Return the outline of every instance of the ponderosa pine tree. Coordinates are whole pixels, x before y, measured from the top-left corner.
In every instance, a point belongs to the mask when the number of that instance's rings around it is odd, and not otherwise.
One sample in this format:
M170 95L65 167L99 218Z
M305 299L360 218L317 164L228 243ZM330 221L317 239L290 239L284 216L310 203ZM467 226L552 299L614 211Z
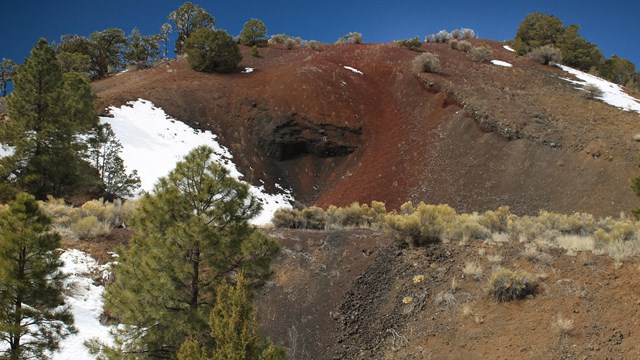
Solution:
M102 197L108 201L112 201L132 196L140 186L140 179L135 169L127 175L125 164L120 156L122 147L110 125L107 123L99 125L91 131L87 142L88 146L86 157L93 167L98 170L98 174L104 185L104 193Z
M267 29L265 25L262 21L258 19L252 18L244 24L243 28L239 35L238 40L241 44L249 46L255 46L253 45L263 44L267 42Z
M14 61L10 59L3 58L0 64L0 96L4 97L7 93L7 87L8 83L12 81L13 77L15 74L15 69L16 65Z
M105 291L105 310L123 324L115 335L116 347L97 349L98 344L92 344L94 351L103 351L103 355L110 358L161 359L175 358L180 346L191 333L208 351L215 349L215 340L211 338L208 323L209 316L216 302L216 290L221 283L232 282L238 272L242 271L251 287L259 285L271 275L270 265L278 249L277 244L247 222L260 211L260 203L249 191L248 186L230 177L228 171L211 160L213 149L202 146L190 152L167 177L161 178L156 185L152 194L145 194L138 202L138 207L132 221L134 232L127 250L122 253L118 263L114 268L115 281Z
M178 356L178 360L286 360L286 350L276 346L266 339L261 339L257 333L258 325L255 319L255 312L251 303L252 298L250 289L244 276L241 272L237 277L235 285L223 283L218 287L217 292L216 304L210 316L209 323L216 346L212 356L207 356L206 350L192 337L188 338L181 346Z
M42 200L48 195L61 197L77 190L86 190L97 186L95 173L81 157L83 145L78 135L86 132L97 124L97 116L92 104L93 98L87 77L77 73L68 73L64 77L55 53L46 40L41 39L32 50L29 57L21 67L14 78L14 90L8 98L7 105L10 120L0 124L0 142L13 146L15 154L0 159L0 182L17 190L27 191Z
M214 18L202 8L190 2L186 2L168 15L168 19L174 21L177 34L175 49L176 54L182 54L184 51L184 47L187 40L196 30L204 28L213 29L216 23Z
M0 341L7 346L0 346L0 357L13 360L24 359L46 359L48 352L58 349L60 340L75 332L72 315L64 303L62 289L63 276L59 271L61 264L57 251L60 240L58 234L51 232L50 226L51 221L40 209L34 197L22 192L0 212Z
M188 56L189 66L195 70L205 72L211 72L228 73L232 71L236 68L237 64L241 61L242 57L237 44L231 36L222 30L200 29L193 33L187 40L184 49Z

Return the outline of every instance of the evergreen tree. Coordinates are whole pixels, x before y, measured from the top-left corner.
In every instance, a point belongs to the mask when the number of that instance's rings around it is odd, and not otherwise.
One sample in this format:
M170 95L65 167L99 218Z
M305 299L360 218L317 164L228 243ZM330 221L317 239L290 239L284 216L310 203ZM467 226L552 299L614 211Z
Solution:
M46 353L58 349L60 340L75 332L73 325L73 318L67 307L63 306L62 287L63 275L58 271L62 264L59 260L57 250L60 240L58 234L51 232L50 220L39 208L33 196L21 192L0 214L0 341L8 345L0 350L0 354L4 353L7 359L47 359Z
M15 69L16 65L13 60L3 58L0 64L0 92L1 90L0 96L4 97L7 93L7 84L12 81L13 77L15 74Z
M260 209L258 201L250 194L247 186L230 177L227 170L211 161L212 149L201 146L187 155L168 176L159 180L152 194L145 194L138 202L138 208L132 222L134 232L129 245L114 268L115 280L105 291L105 309L123 325L116 334L116 349L106 349L105 355L115 358L160 359L175 358L179 347L190 334L209 350L215 348L215 341L209 337L208 317L216 302L216 290L219 284L231 281L237 272L242 271L252 286L260 285L271 274L270 265L277 251L277 244L249 224L248 220L257 214Z
M160 54L160 41L163 35L159 34L146 36L142 36L138 28L134 28L127 40L127 46L124 52L124 58L127 63L136 65L140 69L145 68L149 63L158 58Z
M253 46L258 44L267 43L267 29L265 25L261 20L253 18L246 22L240 34L238 39L241 44L249 46Z
M62 72L54 51L45 40L41 39L31 52L30 56L20 68L14 79L14 90L8 98L7 106L10 120L0 125L0 142L14 146L14 155L0 159L0 182L32 193L39 199L45 199L47 195L61 197L72 192L79 185L91 187L95 185L95 172L91 172L86 162L80 157L83 145L77 135L85 132L97 124L97 116L92 104L93 97L86 77L76 73L69 73L63 78Z
M215 23L215 19L203 9L198 6L190 2L186 2L176 10L169 14L168 19L174 21L177 33L177 37L175 50L176 54L182 54L184 51L184 47L187 40L196 30L204 28L214 29Z
M188 61L191 68L198 71L227 73L232 71L242 59L238 46L232 37L222 30L200 29L193 33L187 40L185 46L186 53L188 54Z
M559 39L563 36L565 29L561 20L551 15L544 14L537 12L538 13L528 14L522 22L519 27L515 37L515 49L519 55L524 55L536 48L546 45L552 45L557 46Z
M596 67L604 60L604 56L601 51L596 45L585 40L577 33L581 26L577 25L569 25L565 30L563 34L558 40L557 47L562 50L563 63L567 65L587 72Z
M62 35L60 44L56 44L56 51L62 67L63 72L72 71L81 72L85 72L85 67L89 66L87 71L92 79L100 78L99 74L100 70L97 64L97 53L96 44L91 40L85 37L72 34L70 35ZM88 61L88 65L84 64Z
M92 61L95 78L101 78L107 76L110 72L118 70L123 67L123 57L126 46L126 38L123 30L116 28L112 28L92 33L88 39L93 43L94 51L94 56Z
M109 201L114 201L115 199L133 196L136 189L140 188L140 180L136 170L132 170L131 174L127 174L125 165L120 155L122 149L122 145L117 139L109 123L99 125L90 132L88 143L88 150L86 157L93 167L98 170L98 174L104 185L104 193L103 198Z
M60 62L62 72L66 74L66 73L73 72L81 73L90 76L91 72L91 58L87 55L79 53L66 52L58 52L58 58Z
M178 359L183 360L271 360L286 359L286 350L278 347L267 340L260 339L257 333L258 324L255 319L255 312L251 304L251 291L244 276L241 272L237 278L235 286L223 282L218 288L216 302L210 317L209 322L216 345L212 357L207 357L205 349L192 337L188 338L182 345L178 354Z

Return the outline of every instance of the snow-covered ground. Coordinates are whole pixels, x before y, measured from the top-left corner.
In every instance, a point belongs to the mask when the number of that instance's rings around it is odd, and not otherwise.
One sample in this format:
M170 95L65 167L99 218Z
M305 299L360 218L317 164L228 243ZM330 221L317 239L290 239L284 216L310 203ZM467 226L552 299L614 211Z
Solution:
M491 63L498 66L508 67L512 67L513 65L507 62L499 60L491 60Z
M578 78L578 81L566 78L563 79L577 85L579 89L583 89L586 85L591 84L603 91L603 96L597 97L606 103L627 111L631 111L640 112L640 101L624 92L621 86L598 77L563 65L556 65L566 72L571 74Z
M124 146L121 155L127 168L137 170L140 177L142 190L150 192L158 179L168 174L183 157L191 150L201 145L208 145L214 149L214 161L225 167L235 179L239 179L243 177L233 162L233 157L229 151L218 143L215 135L208 131L195 130L185 124L170 117L160 108L156 107L149 101L138 99L118 108L113 106L109 110L113 117L101 117L99 121L110 123L117 137ZM264 224L269 223L276 208L289 206L293 200L290 192L283 189L281 193L275 194L270 194L266 192L263 186L250 186L251 193L261 200L264 210L251 222L255 224Z
M60 258L64 263L61 271L69 275L65 281L66 303L70 306L78 333L70 336L62 342L60 351L52 354L53 360L76 360L93 359L84 345L84 341L96 337L106 343L111 343L112 339L109 333L111 327L102 325L99 320L101 314L103 310L103 300L102 295L105 287L94 285L94 278L109 276L109 265L98 265L96 261L84 252L73 249L63 251Z
M503 48L509 51L514 52L516 51L511 47L508 45L504 45Z
M364 73L361 71L357 69L350 66L343 66L344 68L357 74L363 75Z

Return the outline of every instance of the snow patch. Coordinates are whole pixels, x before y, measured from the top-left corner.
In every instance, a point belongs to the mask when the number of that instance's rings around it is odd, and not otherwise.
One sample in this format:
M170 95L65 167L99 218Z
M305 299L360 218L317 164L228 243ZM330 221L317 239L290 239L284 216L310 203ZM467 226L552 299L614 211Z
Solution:
M166 176L185 155L195 148L202 145L210 146L214 151L212 160L229 170L231 176L239 180L243 177L233 162L233 157L227 148L219 144L216 140L217 136L209 131L196 130L181 122L168 116L162 109L155 106L148 100L138 99L118 108L110 106L109 111L113 117L101 117L100 122L111 124L112 128L123 147L121 156L126 166L130 169L136 169L141 180L142 191L151 192L156 181L161 177ZM290 191L284 190L277 194L268 194L263 186L256 186L250 185L250 192L262 202L263 211L250 221L254 224L260 225L269 223L276 209L283 207L289 207L293 200Z
M508 67L512 67L513 65L507 62L502 61L498 60L491 60L491 63L498 66Z
M365 74L361 71L352 67L348 66L342 66L346 69L358 74L362 75Z
M508 45L504 45L503 48L509 51L514 52L516 51L511 47Z
M617 107L626 111L631 111L640 112L640 101L624 92L622 86L616 84L595 76L570 67L558 64L557 66L563 70L573 75L579 79L579 81L566 78L561 78L578 86L577 89L582 89L587 85L593 85L599 88L603 93L603 95L598 97L601 100L610 105Z
M254 72L255 68L247 67L246 66L245 70L241 71L242 73L247 74Z
M61 254L60 259L64 264L61 271L69 275L63 284L66 292L65 303L70 306L78 333L69 337L62 341L60 351L52 354L53 360L60 360L73 359L78 360L87 359L93 359L84 345L84 341L93 338L97 338L108 344L114 343L110 333L111 327L102 325L99 320L103 310L103 297L104 287L95 285L93 279L97 277L104 279L109 276L109 264L99 265L96 260L80 250L68 249Z
M13 155L14 151L14 150L11 146L3 144L0 144L0 158L9 156Z

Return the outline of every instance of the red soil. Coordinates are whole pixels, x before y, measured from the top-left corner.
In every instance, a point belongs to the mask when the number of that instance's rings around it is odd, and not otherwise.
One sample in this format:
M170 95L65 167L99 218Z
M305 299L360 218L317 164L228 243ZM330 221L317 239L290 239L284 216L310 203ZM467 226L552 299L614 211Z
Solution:
M635 206L636 200L628 186L631 178L638 175L635 165L639 145L631 138L637 130L638 114L624 112L595 100L586 100L567 82L558 78L568 76L559 69L541 65L503 49L498 42L476 40L492 47L495 58L513 63L513 69L471 61L467 54L440 44L423 44L423 50L438 53L442 66L441 74L415 74L410 61L418 54L393 44L347 45L323 45L319 51L306 48L285 49L275 46L260 49L260 58L250 57L248 48L242 48L244 57L236 74L204 74L189 70L184 58L147 70L129 73L94 83L99 110L140 98L151 100L177 119L220 134L221 142L229 147L249 181L265 180L270 188L276 183L292 188L296 199L306 204L337 205L378 200L386 202L388 208L396 208L407 200L450 204L459 211L480 211L508 204L515 213L535 213L540 209L567 212L579 211L612 216ZM257 68L252 74L239 73L244 66ZM343 66L355 67L364 74L354 73Z

